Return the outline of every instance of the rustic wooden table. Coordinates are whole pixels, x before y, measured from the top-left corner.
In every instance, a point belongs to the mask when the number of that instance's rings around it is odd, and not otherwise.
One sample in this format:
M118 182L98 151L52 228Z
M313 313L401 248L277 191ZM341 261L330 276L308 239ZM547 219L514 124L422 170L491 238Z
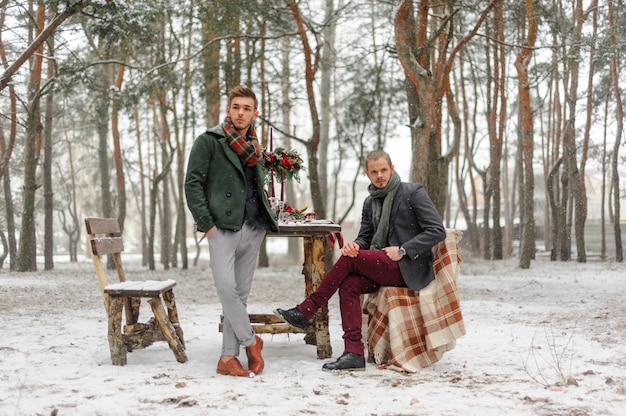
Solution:
M341 226L325 220L319 220L307 223L289 222L279 222L279 233L271 233L267 236L299 237L303 237L304 260L303 271L306 295L312 294L324 278L326 269L325 256L325 248L328 235L341 232ZM307 342L314 343L317 347L317 356L321 359L330 358L332 354L328 324L328 306L323 306L317 313L312 323L312 331L307 336Z

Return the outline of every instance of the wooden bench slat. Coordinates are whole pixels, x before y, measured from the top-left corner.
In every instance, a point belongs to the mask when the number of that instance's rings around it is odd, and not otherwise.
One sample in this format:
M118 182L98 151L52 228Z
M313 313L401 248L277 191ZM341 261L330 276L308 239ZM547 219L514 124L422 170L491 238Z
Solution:
M255 323L272 324L280 324L285 322L276 316L272 314L249 314L249 318L251 322Z
M128 281L112 284L105 287L104 292L110 296L117 297L123 296L126 297L158 297L164 292L171 289L176 285L176 281L171 279L163 281Z
M251 323L262 324L287 324L281 319L273 314L249 314L249 318ZM220 317L220 323L223 323L224 320L223 313Z
M306 333L309 331L299 331L292 327L276 316L272 314L249 314L249 318L254 332L258 334L263 333L275 334L296 333ZM220 315L220 322L218 328L218 332L223 332L223 323L224 319L223 315Z
M121 237L104 237L100 238L93 238L91 241L91 247L93 255L101 255L117 253L124 251L123 241Z
M116 218L109 218L89 217L85 219L86 228L88 234L106 234L121 233L120 227L118 222Z
M282 324L266 324L268 325L260 324L252 324L253 331L257 334L279 334L302 333L308 333L307 331L303 331L297 330L289 325L283 322ZM218 331L223 333L223 323L218 324Z

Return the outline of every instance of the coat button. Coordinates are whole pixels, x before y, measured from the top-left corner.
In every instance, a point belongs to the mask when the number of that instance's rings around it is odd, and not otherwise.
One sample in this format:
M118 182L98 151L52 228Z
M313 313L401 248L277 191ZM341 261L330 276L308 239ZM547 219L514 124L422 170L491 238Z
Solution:
M233 194L229 191L230 192L226 192L226 196L229 197L233 196L231 195Z
M226 213L226 215L230 217L232 215L232 211L231 210L227 210Z

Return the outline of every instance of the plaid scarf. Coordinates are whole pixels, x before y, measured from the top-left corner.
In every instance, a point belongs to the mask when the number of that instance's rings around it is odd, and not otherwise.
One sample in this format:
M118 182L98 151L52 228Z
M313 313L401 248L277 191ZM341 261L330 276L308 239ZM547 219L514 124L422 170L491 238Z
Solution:
M226 116L223 124L223 128L226 135L227 142L232 150L238 155L242 162L252 167L256 165L261 158L262 152L253 125L250 125L246 137L242 137L235 129L229 116Z

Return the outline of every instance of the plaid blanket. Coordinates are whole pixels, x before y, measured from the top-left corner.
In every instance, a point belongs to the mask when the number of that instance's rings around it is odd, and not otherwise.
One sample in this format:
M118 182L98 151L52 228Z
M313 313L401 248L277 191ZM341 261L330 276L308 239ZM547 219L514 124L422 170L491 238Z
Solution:
M368 315L367 341L369 361L385 365L389 368L407 372L415 372L438 361L444 353L454 348L457 339L465 334L465 328L458 298L456 282L460 269L461 260L458 251L458 243L463 235L460 231L447 229L447 238L433 247L435 280L418 292L407 288L381 287L378 292L368 295L363 306L363 312Z

